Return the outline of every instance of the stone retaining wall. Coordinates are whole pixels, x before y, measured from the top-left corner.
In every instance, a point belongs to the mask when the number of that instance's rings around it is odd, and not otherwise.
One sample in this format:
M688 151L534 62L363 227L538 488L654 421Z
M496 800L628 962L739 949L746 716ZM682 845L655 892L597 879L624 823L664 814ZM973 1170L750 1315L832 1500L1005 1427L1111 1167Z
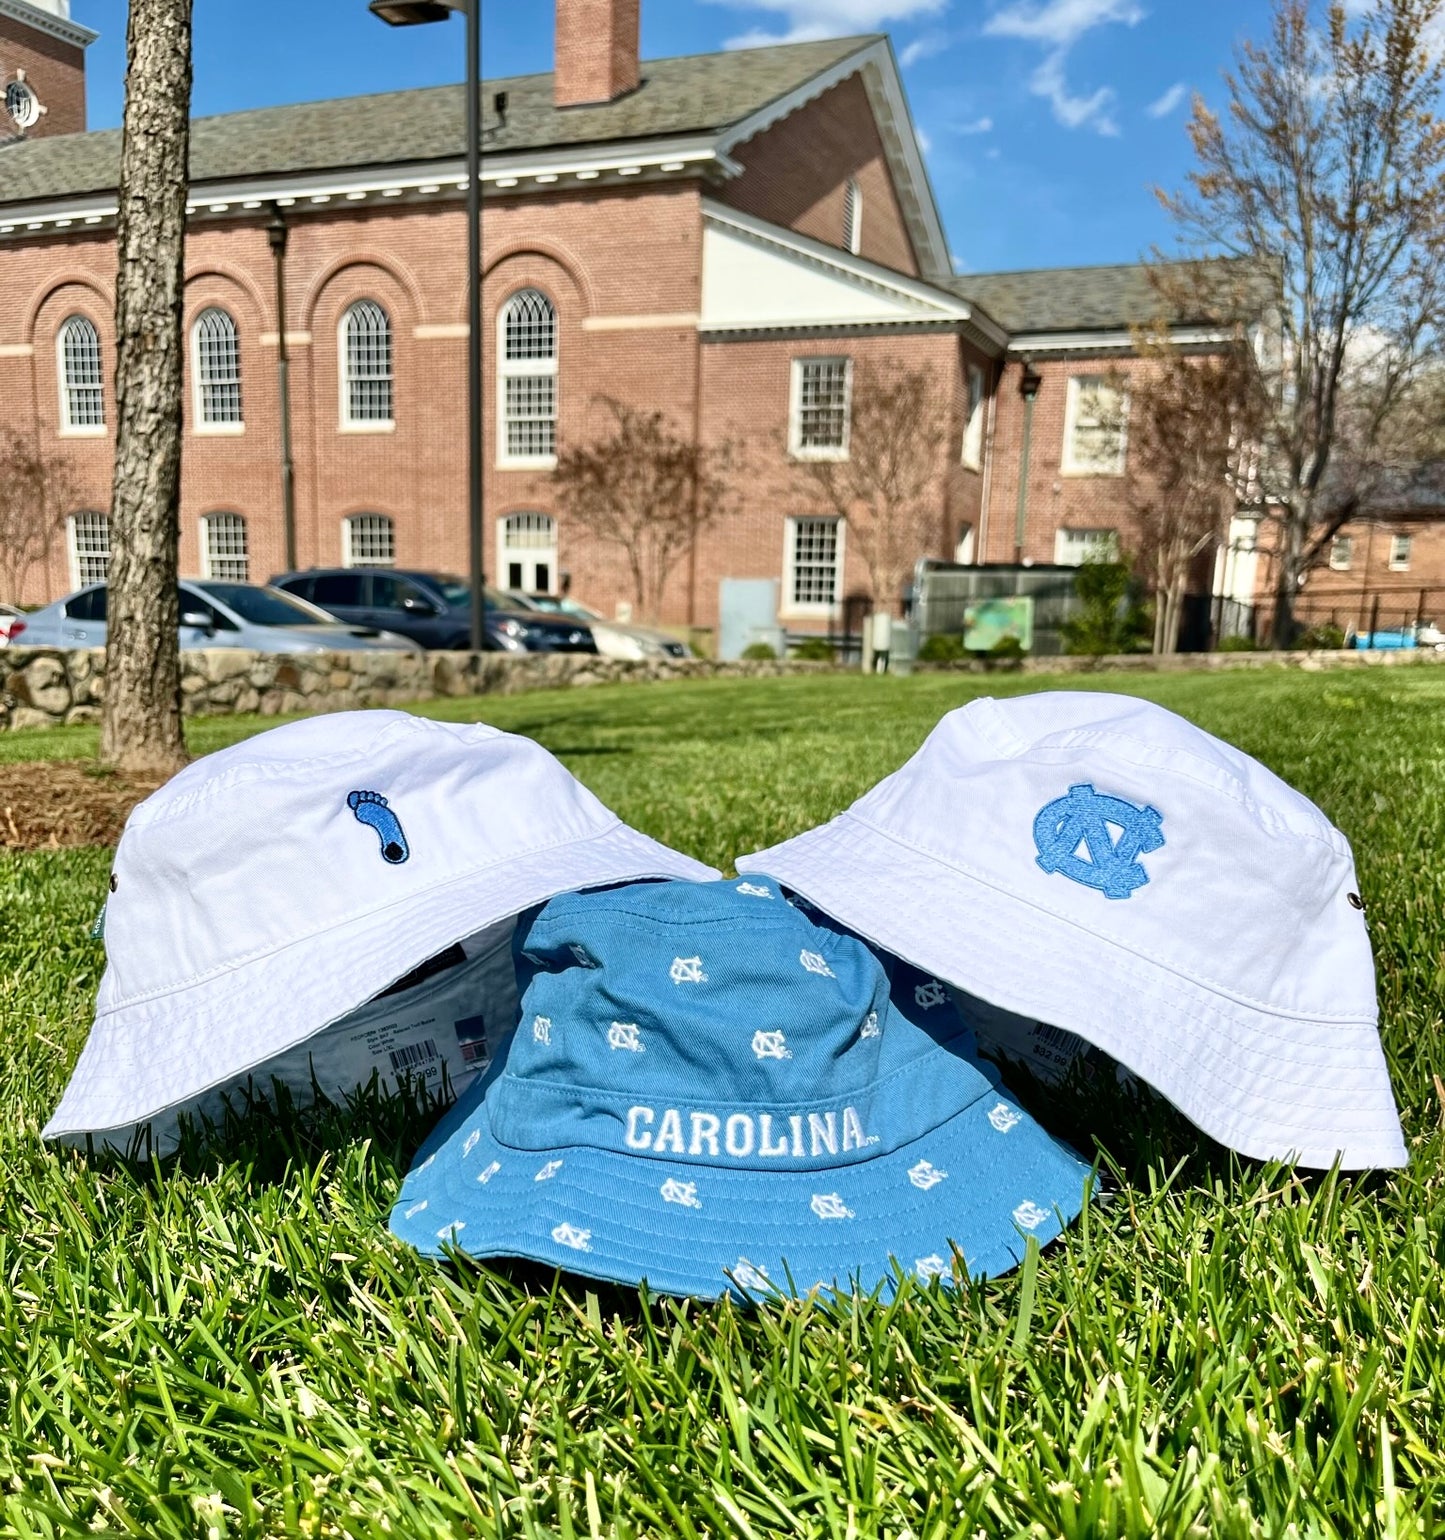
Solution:
M835 671L830 664L775 661L722 662L702 659L667 659L627 662L584 655L361 652L287 656L219 649L182 652L182 688L187 715L276 714L397 705L430 699L586 686L605 683L717 677L756 677ZM97 650L71 650L0 648L0 731L98 722L104 688L104 653ZM1043 658L990 668L978 662L914 665L917 672L1017 672L1045 674L1258 670L1263 668L1324 669L1445 663L1445 653L1417 650L1380 651L1184 654L1171 657Z
M757 661L727 663L701 659L664 659L627 662L586 655L351 652L290 656L216 649L181 653L183 702L187 715L265 714L340 710L404 704L428 699L595 685L603 683L725 676L762 676L828 670L831 665ZM0 731L98 722L104 690L104 651L0 647Z

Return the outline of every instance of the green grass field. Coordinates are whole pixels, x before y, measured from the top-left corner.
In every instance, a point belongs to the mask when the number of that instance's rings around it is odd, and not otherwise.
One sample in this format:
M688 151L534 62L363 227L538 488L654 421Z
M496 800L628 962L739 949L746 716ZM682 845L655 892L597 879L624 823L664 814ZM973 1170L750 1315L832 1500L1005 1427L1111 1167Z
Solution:
M109 869L102 849L0 858L0 1534L171 1536L693 1535L908 1536L1419 1536L1445 1533L1445 1045L1440 1011L1445 974L1445 671L1393 669L1386 673L1196 675L1110 683L1168 705L1261 758L1322 806L1354 843L1380 967L1384 1034L1413 1156L1408 1172L1358 1177L1303 1176L1238 1160L1200 1140L1166 1109L1066 1090L1033 1105L1078 1139L1097 1134L1100 1163L1119 1193L1011 1277L953 1292L904 1284L894 1300L825 1298L752 1310L649 1299L528 1269L455 1269L423 1263L387 1237L385 1215L423 1126L400 1104L255 1120L234 1130L223 1154L192 1148L164 1169L136 1170L47 1151L37 1137L83 1040L103 955L89 934ZM823 678L600 689L435 707L537 737L633 824L715 865L828 818L908 756L946 709L1023 683L932 676L912 680ZM0 758L79 757L94 751L93 731L0 735ZM270 723L197 723L192 746L203 752Z

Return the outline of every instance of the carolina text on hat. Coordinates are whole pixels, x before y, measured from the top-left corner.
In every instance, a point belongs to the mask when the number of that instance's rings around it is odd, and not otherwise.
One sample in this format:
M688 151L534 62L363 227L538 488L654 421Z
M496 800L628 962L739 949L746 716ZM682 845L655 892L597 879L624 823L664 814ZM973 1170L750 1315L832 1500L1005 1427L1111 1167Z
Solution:
M721 1159L745 1159L756 1154L764 1158L806 1158L860 1149L877 1142L876 1136L868 1136L854 1106L820 1112L784 1114L733 1112L725 1116L711 1111L666 1107L660 1113L651 1106L635 1105L628 1109L625 1142L630 1149Z

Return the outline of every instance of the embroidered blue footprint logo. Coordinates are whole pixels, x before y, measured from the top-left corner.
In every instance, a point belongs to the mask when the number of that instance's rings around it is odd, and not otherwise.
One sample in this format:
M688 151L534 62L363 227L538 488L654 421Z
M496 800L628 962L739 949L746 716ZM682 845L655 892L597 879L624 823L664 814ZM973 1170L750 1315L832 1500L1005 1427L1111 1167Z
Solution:
M380 840L383 859L389 864L398 865L406 862L409 856L409 846L397 816L390 808L387 799L378 793L364 790L354 790L348 795L347 802L359 822L375 829Z

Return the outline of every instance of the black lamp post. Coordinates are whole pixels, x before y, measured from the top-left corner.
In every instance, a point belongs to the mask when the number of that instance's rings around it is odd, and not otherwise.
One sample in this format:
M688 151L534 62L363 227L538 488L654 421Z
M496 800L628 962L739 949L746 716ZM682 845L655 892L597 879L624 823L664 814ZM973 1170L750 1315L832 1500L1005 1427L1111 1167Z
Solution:
M368 8L390 26L409 26L445 21L455 10L466 13L466 98L468 257L468 391L471 650L480 653L484 640L482 365L480 183L481 94L480 75L480 0L372 0Z
M1030 358L1023 361L1023 372L1018 385L1025 404L1025 411L1022 438L1016 520L1014 562L1022 565L1024 554L1032 423L1034 404L1043 381Z

